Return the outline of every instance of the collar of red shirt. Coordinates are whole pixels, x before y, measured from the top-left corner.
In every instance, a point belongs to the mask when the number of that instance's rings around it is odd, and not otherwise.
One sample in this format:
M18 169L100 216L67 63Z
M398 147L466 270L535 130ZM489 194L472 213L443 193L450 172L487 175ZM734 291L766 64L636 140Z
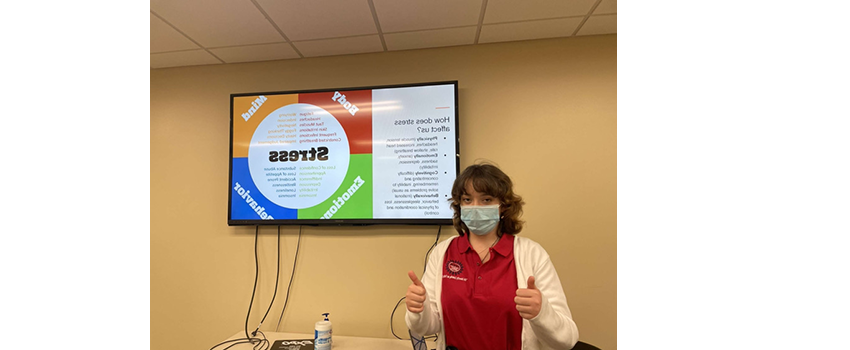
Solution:
M510 254L512 250L514 237L509 234L503 234L500 240L496 244L493 248L495 252L504 257L506 257ZM468 235L466 236L460 237L457 245L458 253L464 254L470 251L475 252L470 243L469 243Z

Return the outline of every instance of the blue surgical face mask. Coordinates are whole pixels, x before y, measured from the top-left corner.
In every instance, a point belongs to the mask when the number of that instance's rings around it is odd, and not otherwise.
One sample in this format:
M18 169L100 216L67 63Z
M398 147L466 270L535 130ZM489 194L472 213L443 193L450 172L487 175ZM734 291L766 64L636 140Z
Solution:
M461 219L466 225L472 233L480 236L486 234L494 229L498 223L500 218L499 205L488 205L484 206L465 206L461 207Z

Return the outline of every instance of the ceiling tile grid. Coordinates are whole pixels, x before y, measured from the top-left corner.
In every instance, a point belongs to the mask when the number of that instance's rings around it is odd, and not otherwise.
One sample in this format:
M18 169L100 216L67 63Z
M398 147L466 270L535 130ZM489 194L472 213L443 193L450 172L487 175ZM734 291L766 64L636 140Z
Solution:
M616 33L617 25L617 14L607 15L591 16L585 23L576 35L589 35L612 34Z
M218 57L226 63L232 63L262 61L288 59L292 59L301 57L295 51L289 43L278 43L274 44L253 45L219 48L209 49L211 53Z
M578 17L587 15L597 0L526 0L522 1L510 0L489 0L487 4L486 13L484 19L484 24L541 19L547 19L565 17Z
M373 34L378 34L367 0L349 1L314 0L257 0L257 2L290 40L295 41L333 38Z
M376 35L341 38L296 42L292 44L306 57L312 57L363 53L378 52L383 51L383 47L381 43L380 38Z
M596 8L593 13L593 15L608 14L616 14L617 4L617 0L602 0Z
M150 59L151 68L162 68L197 65L222 64L222 62L205 50L201 49L196 50L192 50L161 53L151 54Z
M283 38L252 2L248 0L151 0L151 11L168 22L205 48L267 43L282 42Z
M372 0L383 32L385 33L466 26L478 24L483 1L432 0L426 1Z
M488 25L482 27L479 43L485 43L511 41L528 40L570 36L582 21L582 17L572 17L570 18L530 21Z
M464 27L408 32L383 34L389 51L417 49L439 47L466 45L474 44L476 34L477 30L477 26Z
M616 14L617 0L475 0L467 1L445 0L346 0L151 0L150 43L151 69L196 65L221 64L393 51L589 35L616 34Z
M191 49L199 49L199 47L184 35L158 17L150 14L150 35L152 39L155 38L158 40L151 40L150 53L157 53L175 51L179 51Z

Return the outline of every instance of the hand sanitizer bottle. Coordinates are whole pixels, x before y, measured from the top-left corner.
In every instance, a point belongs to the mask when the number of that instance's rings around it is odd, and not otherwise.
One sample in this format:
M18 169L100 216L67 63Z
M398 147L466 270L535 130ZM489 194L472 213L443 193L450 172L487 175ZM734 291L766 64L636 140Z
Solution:
M328 318L329 313L323 313L324 320L315 323L315 333L314 338L315 350L330 350L332 347L332 325Z

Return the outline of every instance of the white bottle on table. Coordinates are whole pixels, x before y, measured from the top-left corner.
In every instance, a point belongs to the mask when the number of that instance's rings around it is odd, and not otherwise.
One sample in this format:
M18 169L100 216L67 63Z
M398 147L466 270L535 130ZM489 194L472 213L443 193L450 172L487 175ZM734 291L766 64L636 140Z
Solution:
M328 318L329 313L323 313L324 320L320 321L315 324L314 342L315 350L330 350L332 347L332 325Z

